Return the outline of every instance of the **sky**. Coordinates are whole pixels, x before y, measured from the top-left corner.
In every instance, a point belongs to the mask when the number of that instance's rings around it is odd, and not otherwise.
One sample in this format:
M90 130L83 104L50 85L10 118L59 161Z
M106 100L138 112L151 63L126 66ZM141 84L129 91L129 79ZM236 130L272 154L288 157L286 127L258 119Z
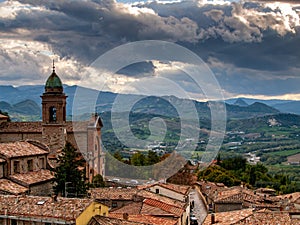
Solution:
M52 71L52 60L54 60L57 73L66 85L80 85L102 90L126 93L155 93L159 95L182 95L187 94L198 100L210 98L199 90L199 84L183 72L192 65L186 63L168 60L154 60L132 65L117 72L107 70L101 74L101 78L95 80L97 71L91 66L99 57L117 47L138 41L156 40L170 42L185 48L203 60L219 84L223 98L246 97L265 99L275 99L300 100L300 1L287 2L259 1L187 0L165 1L95 0L20 0L18 1L0 1L0 85L10 85L17 86L24 85L43 84ZM110 60L129 57L126 53ZM177 92L177 86L183 90ZM171 82L176 85L166 85ZM180 56L180 51L175 54ZM204 80L201 85L206 85Z

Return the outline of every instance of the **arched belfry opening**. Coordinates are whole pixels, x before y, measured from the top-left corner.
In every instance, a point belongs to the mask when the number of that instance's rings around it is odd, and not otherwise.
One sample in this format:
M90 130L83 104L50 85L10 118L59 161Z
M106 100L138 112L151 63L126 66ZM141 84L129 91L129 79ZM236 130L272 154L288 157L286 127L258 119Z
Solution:
M57 112L56 107L52 106L51 106L49 109L49 122L56 122L57 119L56 110Z

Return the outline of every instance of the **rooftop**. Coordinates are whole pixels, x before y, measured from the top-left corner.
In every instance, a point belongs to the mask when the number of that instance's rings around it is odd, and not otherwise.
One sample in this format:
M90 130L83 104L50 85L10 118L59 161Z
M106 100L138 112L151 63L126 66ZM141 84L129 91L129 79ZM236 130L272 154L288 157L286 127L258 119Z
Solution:
M215 218L215 223L213 224L219 225L223 225L236 224L240 221L247 217L248 217L253 214L253 209L245 209L241 210L238 210L234 211L217 213L213 214ZM204 222L203 221L203 225L211 225L212 223L212 214L208 214ZM256 224L255 222L254 224Z
M25 186L29 186L30 185L48 181L52 180L54 177L53 173L49 170L42 169L44 170L34 171L30 172L21 174L15 174L10 176L11 179L16 181L19 183L20 183Z
M136 215L140 214L145 215L159 216L163 216L180 217L183 213L184 212L183 208L180 208L173 205L170 205L160 201L152 199L144 199L143 202L133 202L122 207L121 208L113 209L110 213L118 214L122 214L127 213L130 215Z
M272 211L264 209L263 210L255 211L252 209L242 209L244 210L239 210L227 212L216 213L214 214L215 218L215 223L213 224L220 225L243 224L247 224L264 225L274 225L272 224L280 225L295 224L293 223L292 223L288 212ZM206 218L203 224L204 225L210 225L212 221L212 214L209 214Z
M107 200L105 199L114 200L126 200L130 201L134 199L134 195L142 198L143 199L147 198L157 200L163 202L167 204L172 205L183 208L184 207L186 203L167 197L166 196L158 195L152 192L145 190L139 190L135 188L129 188L131 189L125 188L94 188L90 190L91 196L93 198L101 200Z
M94 201L90 199L64 198L58 197L56 201L50 197L30 196L22 196L4 195L0 195L0 212L3 216L5 212L9 216L16 216L32 218L49 219L54 219L64 221L70 221L74 222L77 217Z
M179 217L183 214L184 210L175 206L167 204L157 200L151 199L146 199L142 202L144 203L143 205L142 214L151 214L146 210L145 209L146 205L155 207Z
M0 179L0 190L2 193L9 194L13 194L15 195L22 194L28 191L28 189L27 188L15 183L12 181L5 179Z
M140 222L153 225L174 225L178 224L178 220L172 219L163 218L157 217L156 216L137 214L139 215L128 215L128 221L139 222ZM123 218L123 214L116 214L112 213L108 215L110 216L108 217L115 218L119 218L119 219Z
M0 155L2 155L8 158L11 158L24 156L43 155L48 153L48 152L28 142L22 141L17 141L19 142L0 143Z
M97 215L98 216L91 217L93 218L89 221L88 225L149 225L148 223L136 222L126 220L122 219L106 217Z
M180 185L173 184L169 183L153 183L155 184L144 185L138 186L138 189L147 189L152 187L159 186L173 191L181 194L184 195L188 194L188 192L191 188L190 186Z
M90 190L91 196L93 198L101 200L103 199L118 200L133 200L133 196L136 195L138 190L134 188L129 189L121 188L94 188Z

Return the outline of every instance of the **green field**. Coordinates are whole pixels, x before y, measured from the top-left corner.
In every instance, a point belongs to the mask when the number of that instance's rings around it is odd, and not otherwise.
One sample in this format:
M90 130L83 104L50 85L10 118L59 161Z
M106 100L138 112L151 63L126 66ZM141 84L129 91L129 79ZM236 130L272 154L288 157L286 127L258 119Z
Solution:
M291 149L293 150L288 150L280 151L272 152L272 154L279 156L287 156L285 157L293 155L300 153L300 149Z

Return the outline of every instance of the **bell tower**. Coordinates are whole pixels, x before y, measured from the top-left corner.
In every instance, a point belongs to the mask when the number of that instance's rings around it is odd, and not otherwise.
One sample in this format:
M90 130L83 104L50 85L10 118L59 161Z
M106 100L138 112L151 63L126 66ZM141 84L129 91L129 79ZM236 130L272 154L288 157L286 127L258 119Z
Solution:
M52 153L56 153L56 152L64 147L66 138L66 99L67 97L63 91L63 86L61 81L55 71L55 66L53 60L53 71L47 80L45 86L45 91L41 97L42 99L42 134L44 143L48 145Z

